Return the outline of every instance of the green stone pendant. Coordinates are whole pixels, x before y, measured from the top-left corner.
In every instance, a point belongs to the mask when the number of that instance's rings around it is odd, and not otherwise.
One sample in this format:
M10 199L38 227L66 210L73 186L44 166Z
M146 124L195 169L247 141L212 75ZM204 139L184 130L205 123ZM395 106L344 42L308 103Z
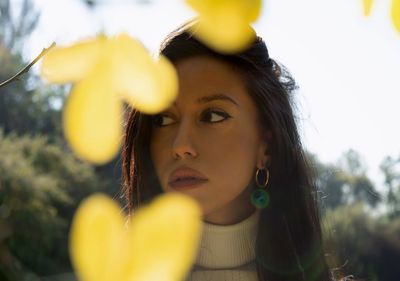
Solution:
M264 208L268 206L269 202L269 196L265 189L263 189L259 188L252 193L251 197L251 201L254 206L258 209Z

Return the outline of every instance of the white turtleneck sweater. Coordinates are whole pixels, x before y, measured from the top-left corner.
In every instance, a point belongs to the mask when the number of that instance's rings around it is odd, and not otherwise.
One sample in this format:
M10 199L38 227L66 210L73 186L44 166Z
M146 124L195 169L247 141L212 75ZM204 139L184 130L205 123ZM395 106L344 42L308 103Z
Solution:
M215 225L203 222L203 229L200 246L195 264L192 268L186 280L187 281L258 281L255 260L255 245L257 232L258 228L259 210L256 210L251 216L236 224L225 226Z

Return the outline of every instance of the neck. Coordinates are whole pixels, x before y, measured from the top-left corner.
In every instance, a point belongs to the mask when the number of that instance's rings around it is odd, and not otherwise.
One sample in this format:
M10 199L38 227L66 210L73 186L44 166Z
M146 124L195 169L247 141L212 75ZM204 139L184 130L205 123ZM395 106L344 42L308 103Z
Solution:
M228 204L224 206L205 215L203 221L210 224L219 225L223 226L226 225L232 225L240 222L244 220L250 216L254 213L256 209L251 203L250 199L252 190L249 187L248 189Z

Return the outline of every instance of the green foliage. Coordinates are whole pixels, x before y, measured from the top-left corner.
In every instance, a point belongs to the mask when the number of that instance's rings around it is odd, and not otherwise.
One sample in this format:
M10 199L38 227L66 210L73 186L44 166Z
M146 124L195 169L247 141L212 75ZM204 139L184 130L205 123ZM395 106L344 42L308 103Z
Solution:
M30 71L20 79L0 89L0 267L0 280L39 280L38 275L45 276L52 275L51 280L62 275L62 280L74 280L73 274L59 275L63 272L72 272L68 254L68 232L74 212L81 200L94 191L103 191L113 195L118 185L113 177L115 167L110 165L95 168L76 159L66 148L66 144L62 138L61 111L67 91L59 87L43 85ZM17 5L9 0L0 0L0 83L13 76L29 63L21 56L23 44L36 25L39 15L32 6L32 0L23 0ZM18 17L17 6L24 15Z
M321 195L322 211L338 207L344 205L352 204L356 202L363 202L371 207L375 207L381 200L381 196L376 190L375 186L366 174L367 170L359 154L353 150L349 150L341 156L337 164L323 164L313 155L309 155L312 165L314 169L316 185Z
M328 255L328 261L333 268L337 268L341 275L353 275L358 279L376 281L397 281L400 274L400 269L397 264L400 259L400 217L390 218L383 216L374 219L365 209L362 203L358 203L341 207L333 210L329 210L325 213L323 228L326 248Z
M18 6L14 3L12 4L10 0L0 0L0 47L2 46L17 53L21 52L26 37L29 36L36 26L40 15L38 11L34 9L33 0L25 0L19 1Z
M0 125L6 134L12 131L21 134L36 134L38 133L47 134L51 140L60 139L62 135L61 132L61 114L60 109L65 97L64 91L59 87L49 86L45 86L40 83L39 79L30 73L23 75L21 80L14 81L6 86L0 88ZM23 59L22 52L25 41L35 27L39 18L39 14L34 8L32 0L25 0L19 1L18 5L8 0L0 0L0 82L6 81L17 73L30 62Z
M14 135L5 136L0 132L0 222L9 229L6 233L0 233L0 249L3 242L8 250L7 254L14 257L30 270L42 275L53 274L70 270L68 255L68 232L72 216L79 202L91 193L97 191L103 191L104 185L98 181L93 167L78 160L69 152L64 151L61 147L49 143L45 137L18 137ZM9 272L14 269L3 269L4 272Z
M335 208L343 204L345 200L343 187L345 183L341 170L336 166L331 164L324 165L323 163L319 161L315 155L309 155L309 157L313 166L314 170L315 183L318 189L321 194L321 203L323 203L323 208Z
M389 156L381 162L380 168L384 175L385 181L385 185L388 189L387 196L387 204L389 216L394 217L400 217L400 155L397 159Z
M62 138L61 125L61 112L60 108L65 98L64 91L59 87L45 86L36 81L32 75L30 83L36 84L33 90L28 88L28 81L16 81L4 87L0 88L0 127L2 127L5 133L14 132L21 134L39 134L37 133L47 134L53 140ZM16 74L19 70L23 68L24 63L19 55L12 54L9 50L4 48L0 44L0 59L2 67L0 69L0 81L4 81Z
M321 194L323 234L329 264L334 268L338 279L347 275L354 275L357 280L384 281L397 281L400 274L400 269L396 263L400 258L400 171L400 159L395 159L388 157L381 163L381 169L385 177L385 184L388 188L387 194L378 194L374 185L368 177L366 166L357 152L353 150L349 150L340 157L336 164L325 164L320 162L315 155L308 155L313 165L318 189ZM379 216L374 209L382 202L389 211Z

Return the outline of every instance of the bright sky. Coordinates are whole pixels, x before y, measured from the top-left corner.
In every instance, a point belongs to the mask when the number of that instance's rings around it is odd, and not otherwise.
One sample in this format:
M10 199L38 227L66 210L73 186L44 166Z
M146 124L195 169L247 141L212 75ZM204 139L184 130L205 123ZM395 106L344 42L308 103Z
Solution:
M317 155L324 162L335 162L342 153L351 148L359 151L367 163L370 176L380 185L383 179L379 176L379 164L386 155L396 156L400 155L399 109L400 105L400 33L396 32L390 21L389 14L390 0L376 0L370 17L365 18L362 13L361 0L265 0L262 16L255 25L256 32L266 41L271 57L283 63L290 70L300 87L298 97L301 131L306 148ZM156 51L160 42L165 35L194 14L185 4L183 0L152 0L153 4L139 5L131 0L101 0L102 4L92 13L78 0L34 0L42 12L38 30L32 36L28 51L32 59L53 41L59 45L71 43L81 38L94 35L96 31L106 31L109 35L125 31L138 38L152 51Z

